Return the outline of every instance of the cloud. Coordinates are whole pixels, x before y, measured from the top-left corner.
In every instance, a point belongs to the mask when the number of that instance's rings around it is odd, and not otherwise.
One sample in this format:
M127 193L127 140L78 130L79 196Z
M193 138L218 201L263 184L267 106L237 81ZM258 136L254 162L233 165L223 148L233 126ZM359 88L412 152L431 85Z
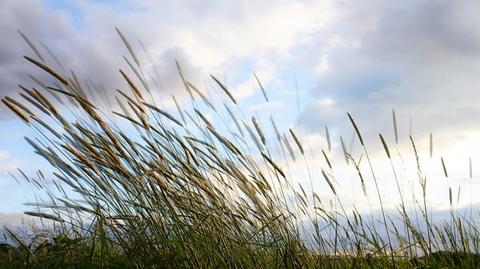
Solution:
M109 94L117 88L127 88L117 71L120 67L129 70L121 57L128 54L114 31L114 27L118 26L130 40L140 57L147 74L157 78L161 88L158 92L159 98L175 93L183 95L184 91L177 75L174 60L179 59L188 78L200 84L211 73L222 75L245 72L244 67L233 63L246 60L253 63L252 68L262 68L266 62L272 65L290 57L289 51L298 44L307 41L316 30L327 25L331 18L329 13L330 1L324 1L314 4L308 1L280 1L274 4L257 3L253 4L246 1L227 1L219 3L168 1L122 1L113 3L89 1L68 1L56 0L22 2L9 0L2 2L2 10L0 14L0 33L4 38L0 48L0 97L18 92L16 84L20 82L30 86L35 85L28 77L29 72L50 82L49 77L24 61L21 55L34 55L16 31L21 29L39 49L48 63L61 72L69 74L72 68L79 77L103 83ZM61 61L66 68L63 72L39 42L47 45ZM143 52L137 40L141 40L149 51L151 60ZM232 88L245 83L248 79L240 77L233 82ZM266 84L274 77L273 73L261 79ZM248 93L244 93L240 85L238 95L249 97Z
M345 112L350 111L366 129L365 133L371 137L380 131L391 133L391 109L396 108L402 133L407 135L409 118L412 118L414 131L421 135L427 132L461 132L479 124L478 116L480 112L478 105L480 81L477 77L480 70L480 20L473 11L480 8L479 1L406 1L398 2L365 0L346 3L337 3L336 8L336 20L316 35L316 39L310 42L302 57L312 57L306 64L321 70L315 87L311 92L314 101L310 102L301 116L304 127L312 132L320 131L325 124L334 125L340 130L345 131L350 129L349 124L342 125L337 122L347 122ZM323 107L316 99L330 98L335 100L335 109Z
M324 99L320 99L313 101L314 104L320 106L330 106L335 104L335 103L332 99L328 98L322 98Z
M475 90L480 84L476 78L479 70L480 46L480 23L473 11L480 5L475 1L410 1L399 3L367 0L344 3L339 1L280 1L274 4L250 3L239 1L203 4L199 2L157 1L123 1L113 4L90 1L32 1L28 3L9 0L4 3L0 20L0 34L5 37L0 47L0 97L17 92L17 82L35 85L26 74L46 77L42 72L22 61L21 55L32 53L16 31L21 28L39 48L47 60L55 66L54 61L38 42L46 44L65 62L66 72L71 68L84 77L103 82L108 90L113 92L115 88L127 88L116 70L120 67L129 70L120 56L129 55L112 29L119 26L137 50L149 74L160 77L159 97L168 97L170 93L185 94L175 70L174 60L179 59L189 79L202 86L209 73L225 76L237 97L249 98L255 91L256 85L251 75L238 74L244 72L259 71L264 85L278 78L280 69L292 62L311 69L313 74L318 76L318 83L312 92L313 100L335 100L336 109L326 108L318 101L308 104L301 118L306 128L316 132L319 121L327 124L337 122L348 108L359 120L368 119L369 125L386 126L389 119L381 115L388 115L391 108L400 108L398 114L406 118L413 117L414 125L431 130L452 124L464 127L478 122L474 116L478 109L475 102L480 94ZM152 62L143 53L137 40L141 40L149 50Z
M253 105L250 107L249 108L250 111L254 113L259 112L263 113L262 114L266 112L270 112L274 110L278 110L285 107L285 105L283 102L279 101L269 101L271 102L267 102L259 104Z
M20 161L12 158L12 157L9 151L3 150L0 149L0 173L2 172L6 172L11 171L15 169L20 165Z
M0 227L2 227L2 229L5 225L7 228L14 229L18 228L23 225L31 226L33 222L33 218L32 218L23 214L24 213L6 213L0 212Z
M391 143L393 130L391 119L391 108L396 109L401 141L399 151L409 147L408 135L411 118L415 138L422 149L427 147L425 138L430 132L434 133L436 154L456 143L455 154L447 159L458 159L468 149L472 155L480 151L466 145L475 142L479 131L480 69L480 19L475 12L480 9L479 1L416 0L398 1L363 0L357 1L278 1L274 3L241 1L208 2L202 1L112 1L63 1L59 0L37 1L25 1L3 0L0 15L0 96L16 94L18 82L34 85L26 74L30 73L46 80L50 80L44 73L22 60L21 56L34 54L16 32L20 28L39 48L49 64L61 71L39 42L46 44L63 62L66 74L73 68L80 77L102 82L110 95L117 88L126 89L127 85L119 76L118 67L130 71L121 56L129 54L114 31L114 27L118 26L136 49L147 76L155 77L159 86L154 96L162 103L168 103L170 94L185 95L183 87L178 77L174 61L178 58L187 77L204 90L211 90L214 84L208 80L208 75L213 74L222 79L241 102L245 102L252 113L264 109L282 109L280 125L287 126L295 111L294 91L288 91L285 85L298 75L297 81L302 84L304 79L313 81L307 101L295 127L306 146L306 152L318 152L319 146L325 148L324 126L329 125L334 149L332 158L345 162L338 139L342 134L349 148L353 130L346 117L347 110L353 114L368 142L375 142L372 155L383 163L385 159L377 136L381 131ZM260 92L252 71L257 73L270 96L282 96L279 100L272 98L270 103L259 105L247 100ZM459 174L464 167L459 161L448 165L459 169ZM149 56L144 53L138 40L142 40L149 52ZM344 171L340 170L340 176L353 177ZM317 160L324 162L320 154Z

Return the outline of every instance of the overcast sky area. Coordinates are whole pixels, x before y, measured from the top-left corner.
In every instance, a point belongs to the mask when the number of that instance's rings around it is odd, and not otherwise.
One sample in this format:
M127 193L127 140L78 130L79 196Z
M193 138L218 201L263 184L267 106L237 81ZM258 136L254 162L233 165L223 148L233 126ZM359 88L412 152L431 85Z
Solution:
M355 159L360 156L361 150L358 140L352 142L353 131L345 112L353 114L361 128L387 198L385 203L392 207L396 202L394 181L377 134L383 133L395 153L394 164L399 171L405 188L416 179L409 134L415 139L429 182L430 205L439 211L448 207L448 186L456 191L461 185L462 195L457 206L462 207L479 203L480 157L480 1L418 0L392 1L371 0L339 1L330 0L304 1L204 1L40 0L0 0L0 97L19 95L18 83L35 86L28 74L39 78L48 77L23 59L23 55L35 55L17 31L21 30L41 50L47 61L59 71L68 73L72 69L82 78L103 83L110 97L114 96L116 88L126 87L118 72L119 68L129 69L121 57L128 54L115 31L116 25L126 35L152 72L158 74L160 96L174 94L187 101L175 67L175 59L180 62L188 77L206 89L206 94L213 95L209 75L214 73L226 83L248 115L256 115L266 126L272 113L283 129L295 128L306 147L316 190L325 195L329 193L319 171L325 164L319 151L326 148L324 127L328 125L333 143L331 155L336 165L336 180L347 201L368 207L353 168L345 165L339 139L341 134ZM19 185L8 175L20 168L32 174L37 169L49 169L47 162L36 156L22 137L36 135L2 106L0 112L0 220L18 219L17 213L26 210L22 203L33 201L32 188L25 184ZM302 183L306 168L303 162L290 163L291 171ZM258 74L271 98L267 104L263 101L252 71ZM392 120L392 108L396 111L400 140L395 147ZM428 137L431 132L434 138L434 153L431 159L428 154ZM443 174L440 157L444 157L449 173L448 180ZM45 46L61 60L61 66L56 63ZM472 158L473 178L469 178L469 158ZM367 177L367 188L373 188L371 178ZM160 100L167 108L172 105L168 100ZM150 54L144 54L140 40Z

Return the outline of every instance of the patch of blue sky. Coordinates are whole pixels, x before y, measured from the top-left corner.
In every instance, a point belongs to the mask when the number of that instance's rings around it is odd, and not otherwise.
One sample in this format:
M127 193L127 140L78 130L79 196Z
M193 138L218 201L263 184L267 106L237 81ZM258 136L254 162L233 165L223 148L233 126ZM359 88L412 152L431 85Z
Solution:
M34 153L33 148L28 144L24 138L25 136L30 138L39 136L40 134L34 131L26 125L15 119L15 120L0 121L0 150L8 152L7 159L1 161L12 164L0 171L0 197L2 197L2 203L0 203L0 212L18 212L24 209L22 203L29 201L33 201L35 198L32 184L26 184L21 180L22 176L13 166L17 166L29 176L33 176L38 169L42 170L47 176L52 169L48 162L42 157ZM20 180L21 188L9 173L13 174Z
M32 148L26 141L23 137L31 137L36 136L39 134L34 131L28 126L15 119L16 120L0 121L0 149L6 151L10 153L13 160L19 160L23 164L21 168L30 169L40 169L43 167L47 167L48 163L43 158L39 156L34 153Z
M70 20L73 26L79 29L83 28L86 24L85 18L87 10L85 10L79 2L70 0L41 0L45 8L56 11L60 11L64 13ZM142 12L146 11L146 8L141 6L138 2L133 1L115 0L84 0L90 4L92 4L88 7L95 7L96 4L99 7L105 7L109 10L118 14L122 14Z
M42 4L43 4L45 8L56 11L59 11L65 14L69 19L71 21L72 25L81 28L84 24L84 20L85 14L83 10L76 4L76 1L60 0L42 0Z
M267 81L262 79L262 70L255 70L256 60L252 58L235 59L236 64L235 74L226 74L227 85L232 85L237 86L249 80L254 80L253 72L256 72L261 81L267 93L269 100L267 104L258 85L255 83L250 84L252 93L248 97L241 99L239 103L246 116L248 116L247 120L249 120L252 114L258 117L259 122L263 123L267 128L271 125L268 122L269 113L256 113L250 108L264 106L268 107L272 115L282 115L276 120L279 127L284 130L295 123L305 102L314 86L316 81L313 73L307 68L297 68L297 66L283 65L277 66L278 72L273 78ZM235 90L239 88L232 87L232 91L235 96Z
M50 146L44 139L44 136L53 137L48 131L37 125L38 129L27 125L13 117L12 120L0 121L0 150L7 152L7 159L0 161L4 161L8 163L0 173L0 197L5 197L7 202L0 203L0 212L19 212L23 210L22 203L35 201L35 189L33 189L33 184L26 184L20 172L15 169L15 165L19 168L29 177L37 178L36 171L41 170L45 176L47 181L43 183L53 190L52 177L51 172L55 170L45 158L35 153L33 148L25 139L26 136L39 144L38 140ZM20 187L13 177L9 173L17 177L22 185ZM67 111L60 111L67 118L71 117ZM48 123L52 121L44 120Z
M286 66L281 68L275 79L277 83L274 83L269 91L273 97L279 100L284 104L282 110L278 115L281 115L277 123L281 129L287 128L297 121L301 121L300 115L302 110L307 104L309 102L312 89L316 86L316 78L314 73L310 69L297 66Z
M89 0L89 2L96 4L105 6L107 7L111 10L117 12L123 12L127 13L138 12L142 12L147 10L147 8L142 6L140 1L136 1L116 0Z

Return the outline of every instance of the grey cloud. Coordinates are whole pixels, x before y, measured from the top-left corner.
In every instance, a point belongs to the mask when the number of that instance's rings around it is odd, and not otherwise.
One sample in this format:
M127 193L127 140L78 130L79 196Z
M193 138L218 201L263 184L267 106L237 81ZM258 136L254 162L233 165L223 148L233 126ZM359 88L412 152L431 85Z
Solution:
M38 2L34 2L28 3L20 1L3 1L0 13L0 34L2 37L2 42L0 42L0 96L11 94L17 91L16 84L21 81L25 81L27 77L26 66L21 57L28 53L27 46L16 31L20 29L23 29L31 34L31 39L36 40L51 30L50 38L55 39L67 33L63 27L65 18L53 13L50 17L42 16L42 9ZM38 22L34 22L36 17L44 22L44 26L41 26ZM1 111L0 118L4 118L4 112Z
M119 26L135 48L142 54L137 40L142 40L150 50L162 79L162 85L167 93L179 91L179 85L173 61L174 57L180 59L185 69L190 69L189 76L197 80L208 78L205 74L214 73L233 73L245 67L233 64L247 59L255 63L271 61L277 63L282 50L287 50L296 42L296 38L316 27L310 20L306 25L295 25L287 30L281 22L277 27L278 16L285 16L287 7L293 3L287 0L283 0L274 4L264 2L232 1L213 2L197 1L121 1L110 4L106 2L86 1L60 1L60 7L45 6L46 2L38 0L27 2L7 0L2 3L2 16L0 20L0 32L6 38L0 47L0 96L15 93L17 82L28 83L27 72L38 72L34 75L45 75L23 61L20 56L32 53L15 30L20 29L28 35L44 54L48 54L39 45L40 41L49 46L63 62L67 73L73 68L80 77L88 77L95 81L101 81L109 89L126 86L121 80L117 70L120 67L128 69L121 56L128 54L113 30L115 26ZM302 17L303 7L314 3L306 1L298 3L293 17ZM49 64L56 66L53 59L46 57ZM143 59L145 64L149 65L148 60ZM309 19L313 14L306 14Z
M123 60L122 56L130 56L113 29L117 22L139 55L146 72L153 75L154 69L139 44L138 39L143 41L148 51L152 38L148 31L148 27L140 27L136 24L129 24L132 20L122 21L122 17L109 10L110 18L86 14L80 15L85 20L81 26L75 25L74 18L68 16L68 12L47 9L40 1L18 1L8 0L2 3L0 14L0 35L4 39L0 43L0 97L8 95L14 95L20 91L16 85L20 83L26 86L37 86L27 75L31 74L50 84L53 82L49 75L24 60L23 55L35 55L16 30L22 30L35 45L50 66L62 73L69 75L72 69L83 83L88 79L96 83L102 83L110 96L114 93L116 88L126 89L127 85L122 79L117 69L122 68L134 77L128 66ZM182 49L173 44L169 44L159 48L154 54L153 62L156 66L155 70L160 77L163 92L168 94L178 91L179 87L175 64L176 58L181 62L185 71L194 78L198 77L202 70L190 64L189 55ZM41 44L45 44L54 53L66 70L62 69L49 54ZM0 105L0 119L10 118L4 107ZM156 27L152 23L151 28ZM153 88L153 82L149 81Z
M321 34L322 39L315 41L312 45L318 52L318 46L325 48L327 44L323 37L340 36L346 43L328 48L329 70L318 78L317 87L311 92L313 99L329 97L336 101L335 108L324 108L313 102L307 108L301 117L305 127L311 131L320 131L324 123L334 125L341 131L350 130L344 112L351 111L364 126L369 136L376 135L379 131L391 133L391 108L397 108L404 135L408 130L408 118L413 116L414 130L421 132L448 132L470 128L479 123L480 110L478 106L480 98L478 75L480 71L480 19L473 10L480 10L480 3L476 1L398 1L350 1L339 7L340 13L338 20L325 32Z

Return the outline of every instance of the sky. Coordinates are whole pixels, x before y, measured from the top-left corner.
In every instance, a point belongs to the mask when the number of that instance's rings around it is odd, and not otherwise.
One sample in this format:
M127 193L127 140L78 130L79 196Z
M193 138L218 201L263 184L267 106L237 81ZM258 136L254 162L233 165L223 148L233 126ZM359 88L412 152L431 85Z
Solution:
M395 191L389 166L378 137L381 132L400 155L394 155L394 165L401 171L407 185L414 172L409 135L415 138L425 170L431 180L429 198L434 209L445 209L448 204L448 185L456 190L460 185L463 193L459 206L479 203L480 173L476 168L480 162L480 32L479 1L418 0L390 1L375 0L259 1L236 0L210 1L34 0L28 1L2 0L0 14L0 97L19 95L18 83L34 86L29 74L42 79L48 77L23 59L22 55L35 55L17 32L21 29L58 70L74 70L80 77L102 82L111 98L115 88L125 87L117 68L127 68L122 56L128 54L115 31L116 26L127 36L137 50L148 49L149 56L142 54L142 60L152 65L152 71L158 74L162 96L174 94L187 101L174 64L179 61L190 79L205 87L206 93L212 96L209 75L214 74L227 84L245 111L266 123L270 114L274 115L282 129L295 128L307 150L315 180L314 189L328 193L328 188L319 176L324 161L318 153L326 144L324 129L328 124L333 142L332 157L337 165L336 183L345 189L345 199L368 208L353 169L345 165L339 139L342 134L353 156L359 157L361 149L346 115L349 111L358 122L379 172L379 177L386 194ZM48 169L47 162L36 156L22 137L36 135L2 106L0 116L0 221L15 219L26 207L21 205L34 199L33 189L26 184L18 185L9 174L20 168L31 174L37 169ZM252 72L257 73L271 98L267 104L263 101ZM301 161L289 165L301 183L307 167ZM399 130L399 144L394 143L391 109L395 109ZM431 132L434 138L434 153L432 159L428 155L428 137ZM445 161L449 174L448 180L442 175L441 156ZM393 207L399 198L387 194L386 203ZM55 64L46 47L62 60L62 66ZM469 177L468 158L472 158L473 178ZM170 99L160 99L167 108L172 106Z

